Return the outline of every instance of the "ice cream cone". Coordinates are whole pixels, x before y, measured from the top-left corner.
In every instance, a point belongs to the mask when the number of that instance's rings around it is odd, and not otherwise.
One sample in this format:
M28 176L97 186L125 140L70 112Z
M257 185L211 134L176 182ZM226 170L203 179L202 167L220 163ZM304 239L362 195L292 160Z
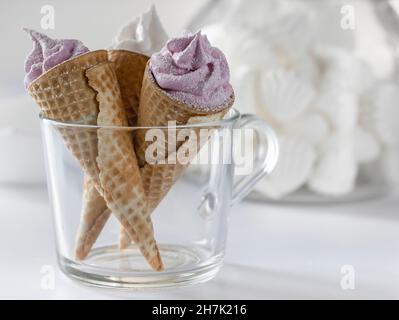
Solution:
M147 64L143 79L138 116L138 126L150 127L167 126L169 121L175 121L177 125L186 125L190 118L205 116L209 116L223 112L227 112L234 102L234 96L232 95L225 104L215 108L210 109L202 108L198 108L186 104L172 97L158 86L153 76L148 63ZM140 130L137 134L135 140L136 151L140 167L144 167L146 163L145 152L148 147L152 142L145 141L146 130ZM175 150L178 148L169 148Z
M84 186L82 202L82 209L80 225L76 240L75 255L77 260L84 260L89 253L94 243L97 239L106 222L110 216L111 212L108 208L106 203L102 196L98 192L92 180L87 175L84 180Z
M225 104L219 107L207 111L187 105L173 98L160 88L153 77L148 64L147 65L143 80L138 117L138 125L147 127L167 126L169 121L176 121L176 125L183 125L190 122L195 123L204 123L221 119L226 113L232 105L234 101L234 96L231 96ZM159 203L184 171L188 164L183 164L178 161L174 164L148 164L145 158L145 151L151 142L145 141L145 130L141 130L137 133L135 143L137 156L141 170L145 188L147 192L147 200L149 204L149 211L154 210ZM183 147L191 150L195 148L194 152L190 152L190 156L195 156L202 146L199 141L188 140L175 146L166 147L166 150L178 150ZM195 137L199 137L200 126L194 130ZM171 154L165 154L166 158L175 155ZM170 141L166 141L166 145L170 144Z
M208 140L208 139L199 140L192 137L190 140L190 138L181 145L177 151L182 150L188 151L189 155L187 163L176 162L175 164L156 164L150 165L148 164L141 168L141 174L147 196L148 209L147 213L148 217L156 208L181 176L199 151ZM203 124L222 119L228 110L228 108L218 113L207 116L191 117L187 123L188 124ZM119 248L122 250L128 247L131 241L128 235L122 226L120 230ZM193 131L198 139L199 136L199 129ZM210 130L206 138L208 138L212 135L212 130ZM168 156L177 157L176 153L173 153Z
M147 196L147 201L148 205L147 216L151 214L163 199L185 170L194 156L198 153L206 139L201 140L197 139L190 139L175 146L169 146L175 151L170 154L158 155L159 158L166 160L166 163L162 163L151 164L147 163L145 157L145 152L150 143L145 141L146 130L139 130L136 135L135 144L137 157L141 168L141 174ZM138 116L138 126L148 127L167 126L169 121L176 121L176 124L181 125L190 123L195 124L205 123L222 119L234 102L234 95L224 105L209 111L196 110L189 106L172 98L157 85L153 77L149 68L149 63L148 63L144 74ZM184 164L179 162L168 164L167 157L175 157L181 147L185 150L190 150L190 161ZM120 238L120 248L123 249L129 245L128 238L122 231ZM193 132L196 138L199 138L199 131L201 127L197 127ZM167 137L167 131L164 136Z
M125 50L110 50L108 53L109 60L113 62L118 80L122 97L127 113L129 126L135 126L137 123L137 113L139 105L140 92L141 90L144 71L149 57L138 53Z
M131 132L124 130L101 128L98 132L98 156L97 161L100 172L99 179L104 192L103 196L108 206L127 232L131 240L133 240L154 270L161 271L163 267L158 248L155 241L150 217L147 216L147 205L145 192L131 138ZM96 123L101 126L126 126L128 123L115 71L111 62L106 62L89 69L86 73L90 85L97 93L97 100L99 104L99 114Z
M89 68L108 60L107 52L103 50L87 53L66 61L49 70L38 78L28 87L28 91L39 107L44 117L53 120L74 123L93 125L97 124L98 104L95 98L96 94L94 90L88 85L85 71ZM98 190L101 191L98 174L99 172L96 164L97 150L97 132L94 130L84 130L69 128L58 128L67 147L78 161L84 171L93 181Z
M87 53L66 61L50 70L37 79L29 86L28 91L39 107L44 117L54 120L80 124L97 125L98 104L95 98L96 92L88 85L85 71L93 66L107 61L108 57L105 50ZM77 236L76 250L75 254L78 259L84 259L95 241L109 214L106 209L106 205L99 192L102 192L99 180L96 158L98 153L97 146L97 132L93 130L82 130L70 128L58 128L67 147L78 161L85 173L85 180L81 224Z

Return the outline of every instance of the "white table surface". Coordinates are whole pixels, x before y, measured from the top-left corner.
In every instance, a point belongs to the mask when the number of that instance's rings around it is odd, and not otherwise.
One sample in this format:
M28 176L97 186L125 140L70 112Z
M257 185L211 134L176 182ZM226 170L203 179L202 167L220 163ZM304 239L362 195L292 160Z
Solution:
M303 207L268 205L248 202L242 203L232 210L226 263L216 278L205 284L181 289L142 293L134 292L124 293L85 287L69 279L59 271L56 262L51 214L45 187L29 188L0 186L0 298L41 299L110 299L121 298L144 299L248 299L313 298L317 299L330 298L334 299L399 298L399 198L391 197L362 203L331 206L313 206ZM341 268L345 265L353 266L355 273L355 290L343 290L340 285L342 277ZM43 270L55 270L54 288L43 287Z

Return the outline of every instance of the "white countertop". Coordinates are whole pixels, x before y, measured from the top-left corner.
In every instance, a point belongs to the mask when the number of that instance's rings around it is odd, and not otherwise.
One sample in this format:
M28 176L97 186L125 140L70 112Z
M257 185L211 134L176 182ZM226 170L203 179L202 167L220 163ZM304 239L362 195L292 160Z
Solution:
M226 299L333 298L362 298L399 298L399 198L391 197L362 203L330 206L311 206L303 207L268 205L250 202L243 203L233 209L231 220L226 263L216 278L205 284L181 289L140 293L136 292L124 293L88 288L70 280L59 271L56 262L51 214L45 187L27 188L0 186L0 252L1 256L0 277L0 298L43 299L105 299L122 298L145 299ZM343 290L341 286L341 268L346 265L353 266L355 290ZM53 287L43 286L43 272L47 273L54 269L55 279Z

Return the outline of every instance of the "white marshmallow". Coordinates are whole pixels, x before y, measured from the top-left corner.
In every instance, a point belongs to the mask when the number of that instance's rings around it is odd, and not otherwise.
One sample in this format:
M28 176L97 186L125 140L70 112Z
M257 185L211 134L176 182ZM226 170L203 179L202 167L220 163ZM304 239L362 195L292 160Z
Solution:
M256 88L258 83L257 78L257 71L245 65L238 68L236 71L232 80L232 84L235 90L235 107L243 113L250 113L257 114L258 112L257 106L258 102L256 98Z
M399 185L399 148L387 148L386 151L385 149L381 158L380 165L383 171L383 173L385 180L392 184L394 186L398 187Z
M274 170L270 175L266 177L257 185L256 190L261 193L271 198L280 198L297 190L305 184L311 174L316 157L315 149L311 144L294 136L284 136L279 139L280 149L280 157Z
M281 70L276 71L267 71L262 73L260 77L260 92L259 90L261 104L274 119L281 123L285 123L293 120L303 113L310 104L314 97L315 93L311 84L304 81L300 81L294 73Z
M320 65L323 72L323 76L320 88L321 91L333 91L337 92L342 91L346 91L358 94L363 92L371 86L373 82L373 76L371 71L367 64L353 55L353 53L336 47L324 46L316 46L313 50L313 52Z
M366 131L358 126L354 131L353 135L354 141L354 146L355 154L356 158L359 163L367 163L371 162L375 160L380 156L381 152L381 147L379 142L375 136L371 133Z
M359 107L358 98L355 94L348 92L343 92L329 91L320 94L314 103L314 106L318 109L324 112L328 118L334 130L341 131L345 132L352 131L356 125L358 121L358 111Z
M398 123L399 115L399 86L392 83L380 86L375 95L374 101L375 105L375 127L378 134L383 142L391 146L399 147L399 127Z
M326 119L322 114L314 112L307 112L296 120L291 123L287 124L285 128L285 133L295 136L308 142L314 145L317 145L323 142L327 137L330 131L328 123Z
M334 196L338 196L346 194L350 192L354 189L356 179L358 171L357 161L354 154L353 142L352 139L348 139L346 135L341 136L336 134L330 138L328 142L324 146L320 157L314 171L309 180L308 183L309 188L315 192L322 194Z

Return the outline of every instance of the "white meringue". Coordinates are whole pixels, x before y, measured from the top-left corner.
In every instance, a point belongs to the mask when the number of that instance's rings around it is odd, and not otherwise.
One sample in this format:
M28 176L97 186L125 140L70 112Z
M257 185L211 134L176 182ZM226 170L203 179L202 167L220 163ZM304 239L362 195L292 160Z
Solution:
M380 165L382 169L385 180L389 182L391 185L395 186L399 186L399 148L389 148L385 150L381 158Z
M323 72L322 82L320 86L321 91L331 90L340 91L349 91L353 93L359 94L365 91L372 85L374 77L370 69L367 64L358 58L357 58L350 52L336 47L316 45L312 51Z
M228 25L224 22L218 23L206 26L202 29L202 33L207 35L208 40L215 46L222 50L226 57L228 61L229 65L231 65L234 53L235 53L234 46L235 48L235 41L233 41L238 39L237 38L233 39L230 37L226 37L226 33L228 29ZM242 33L237 31L237 35L239 39Z
M358 170L357 160L354 153L353 141L345 135L335 134L329 140L323 147L322 153L308 182L308 187L312 190L317 193L334 196L338 196L346 194L352 191L354 188Z
M247 65L243 65L236 70L232 79L232 84L235 89L235 106L243 113L250 113L257 114L258 112L257 106L258 102L256 98L256 90L258 82L257 75L258 77L257 71Z
M287 124L285 128L284 132L292 136L295 136L316 146L324 141L327 137L330 132L330 128L326 119L322 114L315 112L307 112L291 123Z
M372 128L378 135L383 142L390 146L399 147L399 126L397 122L399 118L399 109L398 105L399 97L399 86L393 83L387 83L379 86L376 90L369 93L369 104L366 108L362 110L361 118L364 123L366 123L367 127Z
M371 162L375 160L380 156L381 152L381 146L379 142L375 136L371 133L359 127L356 127L353 133L354 145L355 157L359 163L367 163Z
M277 20L266 26L263 30L267 38L271 39L273 46L283 52L288 56L290 56L298 62L307 51L316 31L312 27L316 14L313 10L299 2L297 2L288 13L283 15Z
M230 66L232 77L239 67L246 64L247 65L254 69L263 68L273 68L279 64L279 58L269 43L263 37L256 34L251 30L241 28L236 25L230 25L225 22L215 24L203 27L202 31L208 38L211 43L223 51ZM229 33L234 35L234 37L225 37Z
M347 132L353 130L356 125L357 125L359 108L358 96L350 92L344 91L337 91L331 90L320 94L314 103L314 106L319 110L325 113L328 118L329 119L334 130Z
M155 6L151 5L150 9L134 19L126 25L122 27L114 39L112 47L114 49L122 49L137 52L149 56L158 51L163 47L169 38L162 25L156 12Z
M315 32L314 43L318 43L331 46L344 48L348 50L353 50L355 47L355 32L348 30L342 29L340 22L342 18L341 7L348 2L344 0L342 1L312 1L311 4L312 8L317 14L317 19L314 24L314 26L324 26L321 28L313 28Z
M308 55L304 55L296 62L295 66L292 70L297 76L300 80L303 80L312 84L315 89L318 85L320 80L321 75L319 66L315 60L310 56Z
M268 112L273 118L281 123L285 123L294 119L304 112L314 97L315 93L311 84L304 81L300 81L294 73L281 70L276 71L267 71L261 74L259 87L260 87L259 97L262 107L266 108Z
M232 70L235 65L245 63L250 64L250 66L254 68L265 69L269 69L274 68L280 64L284 63L282 59L269 43L262 37L256 36L251 36L241 41L239 47L235 48L236 54L232 63L233 63Z
M316 157L316 153L314 147L309 143L301 139L294 136L284 136L279 138L280 152L279 159L275 168L271 174L263 179L256 187L256 191L257 191L271 198L278 199L295 191L302 187L306 182L311 174Z
M276 17L276 12L281 9L282 0L270 0L266 1L252 0L235 0L229 1L229 5L225 11L225 17L224 17L229 24L242 28L247 27L247 28L256 29L263 28L266 22Z

